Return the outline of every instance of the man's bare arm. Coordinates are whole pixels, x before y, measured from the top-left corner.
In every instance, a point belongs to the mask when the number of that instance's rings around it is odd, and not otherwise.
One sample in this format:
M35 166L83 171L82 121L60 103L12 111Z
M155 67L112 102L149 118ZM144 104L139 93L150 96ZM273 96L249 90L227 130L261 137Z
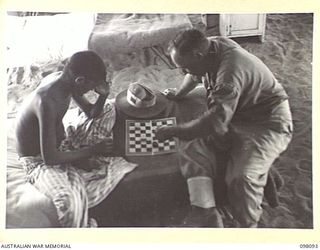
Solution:
M178 89L167 89L163 92L165 96L169 99L176 100L178 100L182 98L187 95L190 91L194 89L201 80L202 79L195 79L196 77L190 74L187 74L184 79L181 85Z
M80 108L86 115L89 118L93 118L99 115L103 109L103 107L107 98L107 95L102 95L100 94L97 100L94 104L92 104L83 96L77 95L73 95L73 98L74 100Z
M112 141L105 141L93 146L84 148L78 150L67 152L62 152L58 150L57 131L57 124L58 120L56 108L54 104L47 101L42 100L39 98L36 109L37 116L39 120L40 138L40 146L41 154L45 164L53 165L58 164L69 163L93 156L93 155L111 152L112 148Z

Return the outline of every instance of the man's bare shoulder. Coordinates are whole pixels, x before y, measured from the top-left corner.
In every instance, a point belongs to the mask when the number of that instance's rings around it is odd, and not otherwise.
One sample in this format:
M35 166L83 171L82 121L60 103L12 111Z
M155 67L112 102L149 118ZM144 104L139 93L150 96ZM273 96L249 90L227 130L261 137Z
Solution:
M57 71L59 72L54 72L49 74L42 79L40 83L38 88L40 87L44 87L44 86L52 84L54 82L55 82L61 77L62 73L61 71Z
M25 116L26 115L33 115L31 114L37 115L42 111L54 110L55 105L56 105L55 101L50 93L50 85L44 85L40 86L39 84L39 87L32 92L26 99L22 104L20 111L21 115Z
M38 94L35 90L34 92L30 94L26 100L24 102L21 107L17 117L17 124L25 124L25 123L34 119L38 119L39 118L39 114L43 108L44 103L47 102L43 96L44 95ZM47 104L44 105L47 106Z

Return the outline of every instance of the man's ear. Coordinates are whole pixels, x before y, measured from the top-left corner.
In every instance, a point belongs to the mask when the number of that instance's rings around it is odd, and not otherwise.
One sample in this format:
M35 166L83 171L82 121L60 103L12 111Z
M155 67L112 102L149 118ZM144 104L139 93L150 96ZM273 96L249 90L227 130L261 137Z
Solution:
M85 77L83 76L80 76L76 77L75 81L76 85L80 85L85 83Z

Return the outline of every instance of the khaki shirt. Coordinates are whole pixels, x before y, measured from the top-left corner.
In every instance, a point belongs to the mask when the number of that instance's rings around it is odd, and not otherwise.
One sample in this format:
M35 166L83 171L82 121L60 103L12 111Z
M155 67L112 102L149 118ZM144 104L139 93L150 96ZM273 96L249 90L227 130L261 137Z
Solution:
M215 37L211 39L211 52L214 65L211 71L206 73L201 79L207 90L207 97L208 111L197 119L191 122L185 127L188 131L188 133L205 135L223 135L228 132L230 123L245 122L251 123L266 121L272 119L279 119L279 115L272 117L272 111L282 102L288 99L286 92L265 64L258 58L244 49L231 39L220 37Z

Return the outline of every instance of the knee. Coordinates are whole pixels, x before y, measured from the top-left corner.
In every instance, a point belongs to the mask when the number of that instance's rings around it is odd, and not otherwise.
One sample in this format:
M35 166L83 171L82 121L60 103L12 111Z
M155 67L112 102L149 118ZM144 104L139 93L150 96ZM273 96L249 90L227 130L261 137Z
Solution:
M232 204L235 200L235 203L243 201L246 203L245 201L253 200L257 200L259 201L263 199L263 193L267 178L267 174L263 174L263 175L256 174L252 175L244 173L245 174L238 175L231 178L230 175L227 179L226 177L226 182L228 193L229 199Z
M227 171L225 178L226 183L228 187L231 187L236 185L240 187L242 187L245 185L253 186L258 188L261 187L263 188L266 184L268 173L264 173L262 174L258 173L254 173L245 171L240 173L231 173Z

